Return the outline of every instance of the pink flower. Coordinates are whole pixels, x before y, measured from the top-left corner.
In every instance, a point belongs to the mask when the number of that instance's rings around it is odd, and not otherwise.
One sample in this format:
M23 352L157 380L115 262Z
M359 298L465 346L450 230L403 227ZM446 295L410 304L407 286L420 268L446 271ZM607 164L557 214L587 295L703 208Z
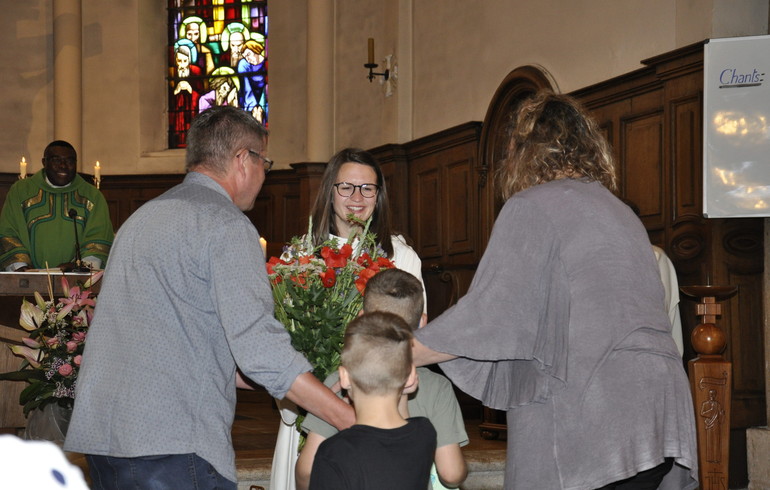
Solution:
M78 347L78 343L74 341L68 341L66 344L67 352L70 353L74 352L77 348Z
M84 342L86 337L86 332L75 331L77 332L73 332L72 337L73 341L80 343Z
M65 305L65 307L62 311L69 312L73 307L77 306L81 307L88 306L95 306L95 301L88 297L93 293L87 289L81 291L80 287L77 286L70 288L66 279L63 275L62 280L62 288L66 297L59 300L61 304ZM63 316L60 311L59 319L63 318L66 313Z
M57 337L53 337L46 340L46 344L50 347L55 347L59 345L59 340Z
M82 361L82 355L78 355L74 357L73 361L76 366L80 366Z
M59 367L58 372L60 375L64 376L68 376L73 373L74 368L69 364L63 364L63 365Z

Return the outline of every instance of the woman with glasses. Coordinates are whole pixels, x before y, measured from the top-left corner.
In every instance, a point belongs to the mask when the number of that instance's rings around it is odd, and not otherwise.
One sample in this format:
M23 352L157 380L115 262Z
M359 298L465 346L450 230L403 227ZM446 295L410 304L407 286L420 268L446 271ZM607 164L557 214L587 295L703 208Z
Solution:
M371 154L361 149L347 148L340 151L331 158L323 174L319 191L311 212L313 223L312 237L315 245L319 245L331 238L338 237L341 246L355 231L361 231L359 223L349 221L350 214L362 222L372 217L370 231L375 233L383 250L398 268L413 274L422 282L421 261L415 252L406 242L403 236L394 232L391 226L389 202L384 178L380 166Z
M389 203L383 175L378 163L370 153L358 148L346 148L335 154L327 164L315 202L311 211L313 229L312 238L314 245L318 246L332 238L336 238L341 247L354 232L362 232L361 225L348 219L350 215L363 222L372 217L369 230L376 234L382 249L398 268L410 273L422 282L421 261L417 254L406 242L403 236L394 232L391 227ZM282 419L277 438L271 474L270 489L295 490L295 470L299 440L299 435L293 425L297 415L295 407L282 401L276 400L280 410ZM306 468L299 480L299 488L306 488L310 468ZM308 450L311 443L307 442L303 450ZM313 455L320 442L312 447ZM312 464L313 457L308 457L308 461Z

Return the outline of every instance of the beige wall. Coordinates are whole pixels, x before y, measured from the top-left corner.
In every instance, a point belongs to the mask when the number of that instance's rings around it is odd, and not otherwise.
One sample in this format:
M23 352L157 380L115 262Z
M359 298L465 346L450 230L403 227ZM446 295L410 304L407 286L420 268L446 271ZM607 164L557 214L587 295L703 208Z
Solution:
M561 91L571 91L641 67L638 61L706 38L767 34L768 0L593 0L585 3L566 0L517 1L507 0L338 0L334 2L335 44L327 47L332 52L334 84L333 110L327 119L334 129L330 149L353 145L365 147L414 139L470 120L482 120L490 100L502 79L514 68L528 63L543 66ZM95 160L101 160L104 175L182 171L182 151L165 151L165 2L161 0L125 0L118 2L83 0L83 101L81 170L91 172ZM52 14L50 0L0 0L3 49L0 53L4 90L0 102L0 172L17 172L21 155L31 161L30 170L37 170L44 145L56 136L53 129L53 71ZM307 0L277 0L270 5L270 92L271 128L270 153L280 166L307 160L307 118L308 82L306 70L307 52ZM396 90L390 98L376 79L372 84L365 78L366 38L375 37L377 62L392 53L399 69Z

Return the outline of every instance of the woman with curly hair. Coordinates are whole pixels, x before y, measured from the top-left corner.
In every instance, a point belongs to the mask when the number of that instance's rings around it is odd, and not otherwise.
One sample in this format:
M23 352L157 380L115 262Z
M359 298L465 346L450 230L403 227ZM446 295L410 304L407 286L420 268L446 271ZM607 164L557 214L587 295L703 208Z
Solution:
M664 291L647 233L631 209L613 195L617 180L610 150L599 129L574 99L544 91L522 102L510 128L507 158L502 163L498 177L505 203L468 293L453 307L416 333L415 361L418 365L439 362L446 375L462 390L481 400L488 407L507 411L508 443L505 487L519 489L641 489L697 487L695 423L689 385L673 338L664 302Z

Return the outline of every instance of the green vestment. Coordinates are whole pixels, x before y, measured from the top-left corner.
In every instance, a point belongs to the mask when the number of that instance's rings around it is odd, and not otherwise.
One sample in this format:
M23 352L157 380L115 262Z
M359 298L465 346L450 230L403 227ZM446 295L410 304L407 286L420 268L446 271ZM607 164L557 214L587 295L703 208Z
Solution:
M68 216L70 209L75 209L81 257L97 257L105 264L114 235L106 200L98 189L77 175L69 185L60 188L52 187L46 180L42 169L31 177L17 181L10 189L0 215L0 270L6 270L11 264L24 263L36 268L55 267L62 263L71 262L76 258L74 220Z

